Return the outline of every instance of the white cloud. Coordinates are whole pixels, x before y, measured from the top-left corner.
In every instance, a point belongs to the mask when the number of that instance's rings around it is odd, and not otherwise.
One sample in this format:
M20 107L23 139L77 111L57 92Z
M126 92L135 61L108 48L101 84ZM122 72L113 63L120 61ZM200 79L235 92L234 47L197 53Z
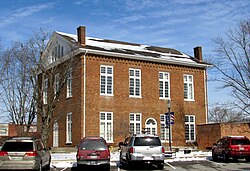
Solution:
M6 15L6 17L1 17L0 24L0 28L3 27L4 27L17 21L24 17L30 16L34 14L35 13L40 12L40 11L52 8L54 4L52 3L48 3L44 4L36 5L20 8L19 9L12 11L10 11L9 14Z

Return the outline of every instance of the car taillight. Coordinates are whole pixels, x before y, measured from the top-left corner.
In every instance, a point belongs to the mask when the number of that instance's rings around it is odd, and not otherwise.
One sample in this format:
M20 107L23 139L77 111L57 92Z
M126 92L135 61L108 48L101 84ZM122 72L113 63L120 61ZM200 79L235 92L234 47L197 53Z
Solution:
M37 156L38 155L37 151L29 151L25 153L25 156Z
M162 153L165 153L165 150L163 146L162 149Z
M134 151L134 148L132 146L129 150L129 152L131 155Z
M9 154L5 151L0 151L0 156L5 156Z

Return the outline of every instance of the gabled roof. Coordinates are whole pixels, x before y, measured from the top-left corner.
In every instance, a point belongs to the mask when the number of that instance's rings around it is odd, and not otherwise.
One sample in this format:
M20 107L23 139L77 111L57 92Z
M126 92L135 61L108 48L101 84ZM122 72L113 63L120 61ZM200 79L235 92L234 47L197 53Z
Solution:
M138 44L119 41L102 39L90 37L86 37L86 46L79 45L77 35L73 34L69 34L61 32L54 32L67 40L73 43L78 44L80 51L88 51L88 53L93 53L101 55L107 55L127 58L139 60L153 61L155 62L172 64L197 67L206 68L211 65L207 63L198 61L196 58L192 57L174 49L168 48Z

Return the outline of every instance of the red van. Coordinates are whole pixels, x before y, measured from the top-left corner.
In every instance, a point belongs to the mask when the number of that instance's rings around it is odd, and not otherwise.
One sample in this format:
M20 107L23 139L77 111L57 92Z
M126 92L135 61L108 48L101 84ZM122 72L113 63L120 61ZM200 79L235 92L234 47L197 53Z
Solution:
M77 167L86 166L103 166L105 170L110 170L110 152L107 144L105 140L101 137L86 137L82 139L78 147L77 154L76 153L77 163Z

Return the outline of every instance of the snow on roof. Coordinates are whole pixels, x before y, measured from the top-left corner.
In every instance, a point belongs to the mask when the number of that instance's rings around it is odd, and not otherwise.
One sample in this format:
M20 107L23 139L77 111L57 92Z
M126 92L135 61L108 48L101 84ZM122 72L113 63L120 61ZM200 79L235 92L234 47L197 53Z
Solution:
M185 63L200 64L205 64L200 62L199 62L194 58L178 51L174 49L145 45L133 43L124 42L112 40L100 39L101 38L86 37L86 46L81 47L80 49L84 48L87 49L102 51L117 53L132 55L137 56L137 57L142 56L148 59L168 60L169 61ZM76 43L78 42L77 35L60 32L55 32L58 34L64 37L72 42Z

